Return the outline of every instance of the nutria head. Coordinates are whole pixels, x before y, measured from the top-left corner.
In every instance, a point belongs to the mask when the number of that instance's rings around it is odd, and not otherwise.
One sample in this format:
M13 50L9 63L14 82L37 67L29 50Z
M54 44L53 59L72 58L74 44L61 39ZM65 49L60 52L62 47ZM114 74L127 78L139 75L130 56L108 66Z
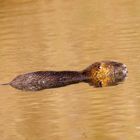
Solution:
M96 87L102 87L107 86L116 85L120 82L124 80L127 75L127 69L125 64L124 66L124 64L112 61L103 61L101 62L97 62L93 64L86 69L82 72L84 75L88 77L87 83L88 81L90 84L95 86Z

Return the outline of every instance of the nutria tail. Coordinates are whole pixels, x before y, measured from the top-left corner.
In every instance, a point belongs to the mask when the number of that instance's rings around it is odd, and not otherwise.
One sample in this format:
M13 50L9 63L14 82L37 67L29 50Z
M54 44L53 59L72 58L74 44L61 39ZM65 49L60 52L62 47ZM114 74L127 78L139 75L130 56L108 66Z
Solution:
M10 83L2 83L4 84L0 84L1 85L10 85Z

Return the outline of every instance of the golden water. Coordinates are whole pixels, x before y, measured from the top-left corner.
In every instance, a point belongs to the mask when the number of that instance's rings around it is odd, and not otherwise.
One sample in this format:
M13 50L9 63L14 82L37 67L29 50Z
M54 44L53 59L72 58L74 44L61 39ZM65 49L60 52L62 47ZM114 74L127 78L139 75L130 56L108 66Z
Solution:
M85 68L96 61L105 60L114 60L122 62L126 64L128 68L129 74L127 79L124 83L114 87L98 88L94 88L86 84L82 83L60 88L46 90L38 92L25 92L14 89L8 86L0 86L0 136L2 140L140 140L140 49L140 0L117 0L112 1L90 0L73 0L75 1L53 0L0 0L0 83L8 82L17 75L33 71L42 70L81 70Z

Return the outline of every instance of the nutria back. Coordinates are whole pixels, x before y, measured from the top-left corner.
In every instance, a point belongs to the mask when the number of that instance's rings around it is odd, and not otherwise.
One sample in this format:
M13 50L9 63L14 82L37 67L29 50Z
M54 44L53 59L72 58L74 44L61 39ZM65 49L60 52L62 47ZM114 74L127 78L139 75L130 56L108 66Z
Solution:
M18 76L10 82L10 85L15 88L22 90L29 90L33 91L42 90L48 88L54 88L68 85L84 81L87 78L80 73L81 72L71 71L57 71L59 72L53 71L36 71L38 72L34 72L21 75Z

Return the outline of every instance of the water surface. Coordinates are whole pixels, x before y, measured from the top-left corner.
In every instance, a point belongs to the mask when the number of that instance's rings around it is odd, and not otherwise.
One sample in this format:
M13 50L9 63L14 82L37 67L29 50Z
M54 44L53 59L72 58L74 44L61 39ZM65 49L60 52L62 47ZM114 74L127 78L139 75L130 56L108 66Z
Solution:
M107 60L114 60L122 62L127 65L129 73L127 80L122 84L113 87L99 88L94 88L85 83L76 84L61 88L44 90L39 92L25 92L14 89L8 86L0 86L0 135L3 140L91 140L139 140L140 136L140 85L140 67L139 63L140 59L140 1L125 0L109 1L104 2L99 0L88 0L88 2L83 0L68 1L46 0L1 0L0 5L0 82L4 83L9 81L19 74L40 70L82 70L96 61Z

